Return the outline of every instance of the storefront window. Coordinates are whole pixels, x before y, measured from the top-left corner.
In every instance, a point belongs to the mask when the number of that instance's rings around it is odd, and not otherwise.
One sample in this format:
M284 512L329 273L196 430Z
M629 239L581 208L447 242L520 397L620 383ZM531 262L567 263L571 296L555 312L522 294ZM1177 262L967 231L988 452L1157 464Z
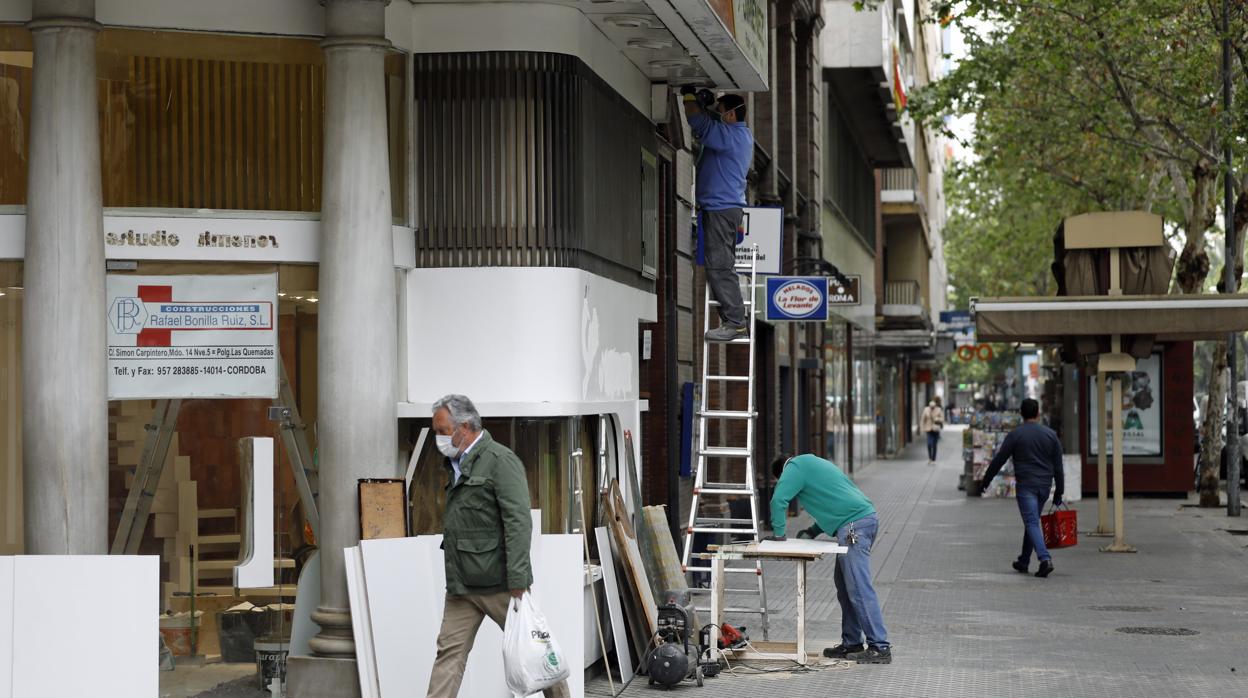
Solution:
M23 205L26 200L30 123L32 67L33 56L29 31L22 27L0 26L0 205Z
M316 40L106 29L99 34L97 61L104 206L314 212L321 210L325 92L324 55ZM406 112L404 95L407 57L397 52L386 58L387 109L393 213L402 220L406 207Z
M872 463L878 455L877 444L877 425L880 417L877 413L875 363L874 348L869 334L855 331L853 356L854 360L854 437L855 441L854 460L855 468Z
M542 510L542 533L565 533L577 526L576 506L583 504L588 521L596 521L598 505L595 484L598 480L599 419L594 417L519 418L483 419L483 426L496 441L512 449L524 464L528 479L532 508ZM431 433L422 450L409 494L412 500L412 534L441 534L448 476L443 457L434 447ZM576 467L579 460L571 455L578 448L583 452L579 459L582 502L577 501ZM430 427L431 419L420 419L409 425L411 433L418 434L421 428Z
M12 263L0 262L0 555L20 554L23 550L22 508L21 373L22 289L6 285L14 280L4 278Z

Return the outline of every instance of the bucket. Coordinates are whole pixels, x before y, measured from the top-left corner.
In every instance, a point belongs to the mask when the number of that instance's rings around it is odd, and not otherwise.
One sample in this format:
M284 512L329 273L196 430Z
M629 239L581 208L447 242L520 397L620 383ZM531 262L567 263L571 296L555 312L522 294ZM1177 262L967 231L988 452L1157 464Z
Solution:
M285 684L286 664L289 648L289 638L266 636L255 640L254 645L255 659L257 667L257 675L259 679L261 688L267 690L272 679L279 679L280 686Z

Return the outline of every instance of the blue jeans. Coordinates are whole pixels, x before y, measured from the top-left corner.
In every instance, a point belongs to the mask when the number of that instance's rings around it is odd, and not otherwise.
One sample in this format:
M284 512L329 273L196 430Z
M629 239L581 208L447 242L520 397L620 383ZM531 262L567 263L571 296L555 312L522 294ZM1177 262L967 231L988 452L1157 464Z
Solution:
M1040 523L1040 512L1048 498L1049 492L1048 488L1040 489L1034 489L1018 486L1016 493L1017 503L1024 525L1024 535L1021 553L1018 560L1028 565L1034 548L1037 559L1041 561L1051 560L1051 556L1045 545Z
M927 434L927 448L929 460L935 461L937 457L937 447L940 437L940 431L929 431Z
M838 556L835 563L834 581L842 614L842 645L862 645L864 636L868 645L880 649L890 648L878 599L873 587L870 566L870 552L878 531L878 517L875 513L845 525L837 531L835 537L838 543L849 548L848 553ZM851 545L847 540L851 531L856 537L856 542Z

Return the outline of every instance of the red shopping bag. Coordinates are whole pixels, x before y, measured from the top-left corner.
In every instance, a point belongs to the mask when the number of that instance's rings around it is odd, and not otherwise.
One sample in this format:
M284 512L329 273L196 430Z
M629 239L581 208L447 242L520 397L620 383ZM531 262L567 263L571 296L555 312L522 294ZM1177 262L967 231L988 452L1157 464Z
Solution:
M1068 508L1064 505L1060 508L1052 508L1048 514L1041 516L1041 525L1046 547L1051 548L1061 548L1077 545L1077 511Z

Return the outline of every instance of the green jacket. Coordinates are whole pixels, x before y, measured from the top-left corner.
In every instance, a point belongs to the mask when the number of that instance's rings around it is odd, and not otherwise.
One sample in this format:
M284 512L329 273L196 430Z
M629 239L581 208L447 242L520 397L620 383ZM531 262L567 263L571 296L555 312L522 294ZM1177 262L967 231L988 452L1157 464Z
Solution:
M786 516L789 503L795 496L816 521L809 530L813 536L824 530L832 535L843 526L875 513L872 503L850 479L835 464L811 454L795 456L784 469L774 489L771 504L772 528L776 536L786 535Z
M448 484L443 541L447 593L452 595L490 594L511 589L528 589L533 581L530 561L531 521L528 482L523 464L511 450L493 440L486 430L460 465L462 475L459 480ZM444 462L449 474L453 472L449 459Z

